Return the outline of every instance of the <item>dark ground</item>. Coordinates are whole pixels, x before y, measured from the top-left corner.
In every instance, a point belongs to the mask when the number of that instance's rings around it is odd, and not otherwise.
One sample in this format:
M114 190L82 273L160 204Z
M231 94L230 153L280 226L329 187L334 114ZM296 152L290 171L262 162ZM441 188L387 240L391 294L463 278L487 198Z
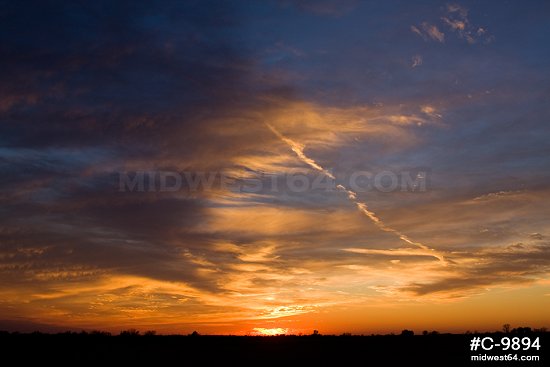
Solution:
M470 352L470 341L474 335L441 334L437 335L393 336L280 336L273 337L229 336L116 336L71 333L59 334L18 334L0 333L0 352L4 360L13 358L20 364L25 361L60 362L75 364L94 362L148 362L152 363L175 362L179 365L242 365L283 364L293 366L300 364L308 366L314 365L393 366L423 366L427 365L448 366L510 366L514 365L533 366L550 366L550 361L548 357L550 333L522 335L504 334L479 334L480 337L490 336L497 340L504 336L540 337L540 350L496 352L495 350ZM510 353L520 355L540 355L541 362L504 362L486 361L470 362L470 355L484 353L492 355Z

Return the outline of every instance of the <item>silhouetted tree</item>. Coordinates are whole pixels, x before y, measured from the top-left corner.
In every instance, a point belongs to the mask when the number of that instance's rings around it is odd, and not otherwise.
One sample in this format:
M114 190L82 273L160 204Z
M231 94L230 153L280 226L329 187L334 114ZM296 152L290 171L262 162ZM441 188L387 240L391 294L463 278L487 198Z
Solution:
M156 331L154 330L149 330L145 332L144 335L147 336L154 336L156 335Z
M429 332L426 330L425 329L422 333L422 335L425 335L423 336L428 335Z
M197 337L201 335L197 332L197 331L193 331L190 335L192 337Z
M405 329L403 331L402 329L401 336L414 336L414 331Z
M507 323L503 325L502 328L503 332L506 333L510 333L510 324Z
M319 331L318 330L314 330L312 335L315 336L320 336Z
M109 332L97 330L92 330L90 333L90 335L96 336L100 336L104 337L111 336L111 333Z
M138 330L134 329L130 329L122 331L121 331L119 335L122 336L139 336L140 332Z

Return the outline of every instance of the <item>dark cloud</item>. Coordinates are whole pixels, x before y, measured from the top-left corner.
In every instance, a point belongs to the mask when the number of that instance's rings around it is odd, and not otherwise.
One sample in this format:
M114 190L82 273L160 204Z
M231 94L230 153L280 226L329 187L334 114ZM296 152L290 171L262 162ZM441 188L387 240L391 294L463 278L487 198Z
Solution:
M229 4L169 3L151 7L142 3L122 2L115 4L100 2L93 5L39 3L34 6L10 5L3 14L3 28L8 41L2 49L2 97L4 101L2 135L6 145L32 147L68 147L125 145L127 149L147 149L162 141L168 132L178 128L191 133L196 125L197 115L207 113L213 104L222 109L231 103L227 97L239 90L245 61L223 36L222 32L232 28ZM13 29L25 25L14 37L7 37Z
M505 285L529 284L534 282L550 270L550 247L548 243L539 245L526 245L520 243L498 250L489 250L458 254L457 261L468 258L477 260L474 265L460 267L459 276L445 277L433 283L419 284L414 283L401 289L405 291L411 291L418 295L425 295L440 292L459 295L464 295L471 291L477 292L481 289Z

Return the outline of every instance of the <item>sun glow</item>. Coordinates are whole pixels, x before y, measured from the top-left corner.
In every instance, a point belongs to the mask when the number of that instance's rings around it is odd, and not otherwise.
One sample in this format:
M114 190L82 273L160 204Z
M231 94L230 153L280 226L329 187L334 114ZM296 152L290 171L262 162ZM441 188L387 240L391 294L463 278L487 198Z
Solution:
M254 335L265 336L270 336L286 334L288 330L289 329L283 328L254 328Z

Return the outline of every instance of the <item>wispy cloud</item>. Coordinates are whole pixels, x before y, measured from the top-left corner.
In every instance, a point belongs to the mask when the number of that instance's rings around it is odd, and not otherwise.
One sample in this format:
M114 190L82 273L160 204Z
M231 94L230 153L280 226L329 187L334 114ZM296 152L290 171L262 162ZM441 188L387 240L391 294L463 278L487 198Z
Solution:
M428 105L423 105L425 106L421 106L421 112L433 118L438 118L438 119L442 118L442 115L439 113L438 112L435 107Z
M423 63L423 59L421 55L413 55L411 59L411 67L414 68L422 65Z
M447 11L447 15L441 18L444 24L459 36L459 38L466 40L468 43L473 44L481 40L486 43L488 43L494 40L494 36L490 35L484 27L476 26L471 23L468 17L468 9L465 8L457 4L449 4L446 9Z
M285 137L278 132L274 127L269 124L266 124L269 129L290 147L302 161L310 166L316 170L324 174L331 179L336 179L331 172L325 169L315 162L315 161L304 154L304 145L297 143L290 139Z
M443 257L439 254L426 248L410 248L390 249L386 250L376 249L354 248L348 248L343 250L346 251L361 254L366 254L383 255L392 257L405 256L421 256L432 257L437 259L441 261L445 261Z
M451 297L464 296L474 293L478 293L492 287L499 287L517 284L527 284L536 282L541 274L547 274L550 269L549 263L550 255L547 245L524 244L520 243L504 247L487 249L473 253L464 252L455 254L454 261L459 264L454 274L429 283L416 283L403 287L403 291L411 291L419 295L426 295L436 293L442 293Z
M411 26L411 31L422 37L425 41L432 40L442 43L446 42L445 41L445 34L439 30L437 26L433 24L426 22L422 22L419 27Z
M425 245L421 243L413 241L409 237L395 229L388 226L372 211L368 208L366 203L364 202L357 201L357 194L351 190L342 185L338 185L337 188L345 193L351 201L355 203L359 211L369 218L376 226L382 230L396 235L401 240L411 245L416 246L423 250L429 250L440 261L445 264L445 260L442 254L437 254L435 250L429 248ZM301 160L334 180L335 177L331 173L319 165L312 159L306 156L303 152L303 150L300 145L282 135L276 130L272 126L268 125L271 130L283 141L288 144Z
M468 17L468 9L456 4L449 4L445 9L445 15L440 17L441 26L448 27L450 31L454 33L461 39L465 40L470 44L474 44L480 41L487 43L492 42L495 38L493 35L489 34L486 28L481 26L477 26L471 23ZM437 25L425 21L417 26L413 25L410 27L411 31L421 37L426 41L433 40L441 43L445 42L445 33L439 29Z

